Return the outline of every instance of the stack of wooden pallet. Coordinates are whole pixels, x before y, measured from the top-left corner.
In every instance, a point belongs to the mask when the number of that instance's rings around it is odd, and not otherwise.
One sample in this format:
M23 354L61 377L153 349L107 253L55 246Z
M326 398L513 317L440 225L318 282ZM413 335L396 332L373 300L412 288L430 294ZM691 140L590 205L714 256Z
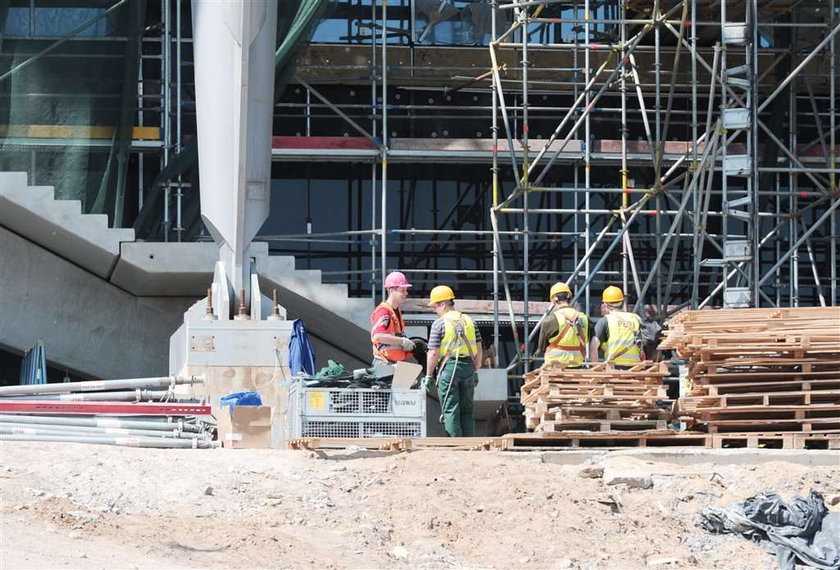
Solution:
M656 402L665 399L667 390L662 380L669 375L666 363L643 362L627 370L619 370L606 363L597 364L590 368L568 368L562 363L546 363L541 368L526 375L521 391L521 401L525 408L526 426L538 432L553 433L568 431L597 431L666 429L669 412L657 407Z
M730 438L738 431L755 439L755 433L840 433L840 307L822 308L746 309L683 312L672 319L660 348L677 350L678 355L688 359L689 393L678 402L681 415L696 427L713 434L727 434Z

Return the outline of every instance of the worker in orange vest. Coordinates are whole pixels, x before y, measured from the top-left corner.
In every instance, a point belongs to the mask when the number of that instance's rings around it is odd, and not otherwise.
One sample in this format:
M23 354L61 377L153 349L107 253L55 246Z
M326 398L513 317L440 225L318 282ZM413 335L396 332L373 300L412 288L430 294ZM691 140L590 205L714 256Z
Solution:
M387 364L392 364L410 358L415 347L415 343L405 336L405 327L400 307L408 297L408 291L412 286L402 272L392 272L387 275L384 285L389 297L376 307L371 315L371 340L373 347L374 364L378 361Z

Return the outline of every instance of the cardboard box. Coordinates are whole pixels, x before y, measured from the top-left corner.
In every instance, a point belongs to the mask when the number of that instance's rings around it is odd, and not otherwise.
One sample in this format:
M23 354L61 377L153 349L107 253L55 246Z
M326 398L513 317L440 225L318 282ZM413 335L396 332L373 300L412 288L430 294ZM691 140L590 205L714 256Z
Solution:
M231 407L223 406L220 410L218 421L218 437L224 448L243 449L266 449L271 448L271 426L272 408L268 406L234 406L231 414Z

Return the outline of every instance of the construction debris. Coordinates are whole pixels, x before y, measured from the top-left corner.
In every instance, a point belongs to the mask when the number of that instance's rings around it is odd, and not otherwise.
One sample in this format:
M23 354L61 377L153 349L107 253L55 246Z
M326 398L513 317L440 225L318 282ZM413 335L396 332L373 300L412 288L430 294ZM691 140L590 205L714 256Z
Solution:
M712 434L723 434L730 439L739 431L756 446L765 433L786 434L792 441L801 435L840 434L840 307L822 308L748 309L685 312L672 319L660 348L673 350L688 361L689 394L678 402L680 416L696 428Z
M666 430L670 411L657 407L656 403L666 398L667 389L662 380L668 376L668 366L666 362L656 363L645 361L625 370L616 368L608 363L597 364L589 368L568 368L565 363L550 362L525 376L525 382L521 389L521 402L525 408L526 427L542 433L556 433L570 430L604 432L611 431Z
M785 501L777 492L769 491L725 507L707 507L702 510L698 526L713 533L739 535L748 540L758 543L768 552L774 553L777 557L778 567L783 570L793 570L801 566L826 569L840 568L840 513L829 511L821 493L812 489L807 497L795 497L791 502Z

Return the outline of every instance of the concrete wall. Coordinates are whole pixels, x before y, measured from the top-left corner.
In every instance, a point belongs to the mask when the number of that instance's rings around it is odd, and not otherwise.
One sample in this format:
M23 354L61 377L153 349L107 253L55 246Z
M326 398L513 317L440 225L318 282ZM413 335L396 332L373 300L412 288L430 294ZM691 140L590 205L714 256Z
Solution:
M0 345L17 352L30 348L39 338L44 340L48 359L52 366L63 367L86 376L114 378L168 374L169 337L182 322L184 312L196 299L180 297L136 297L0 226Z

